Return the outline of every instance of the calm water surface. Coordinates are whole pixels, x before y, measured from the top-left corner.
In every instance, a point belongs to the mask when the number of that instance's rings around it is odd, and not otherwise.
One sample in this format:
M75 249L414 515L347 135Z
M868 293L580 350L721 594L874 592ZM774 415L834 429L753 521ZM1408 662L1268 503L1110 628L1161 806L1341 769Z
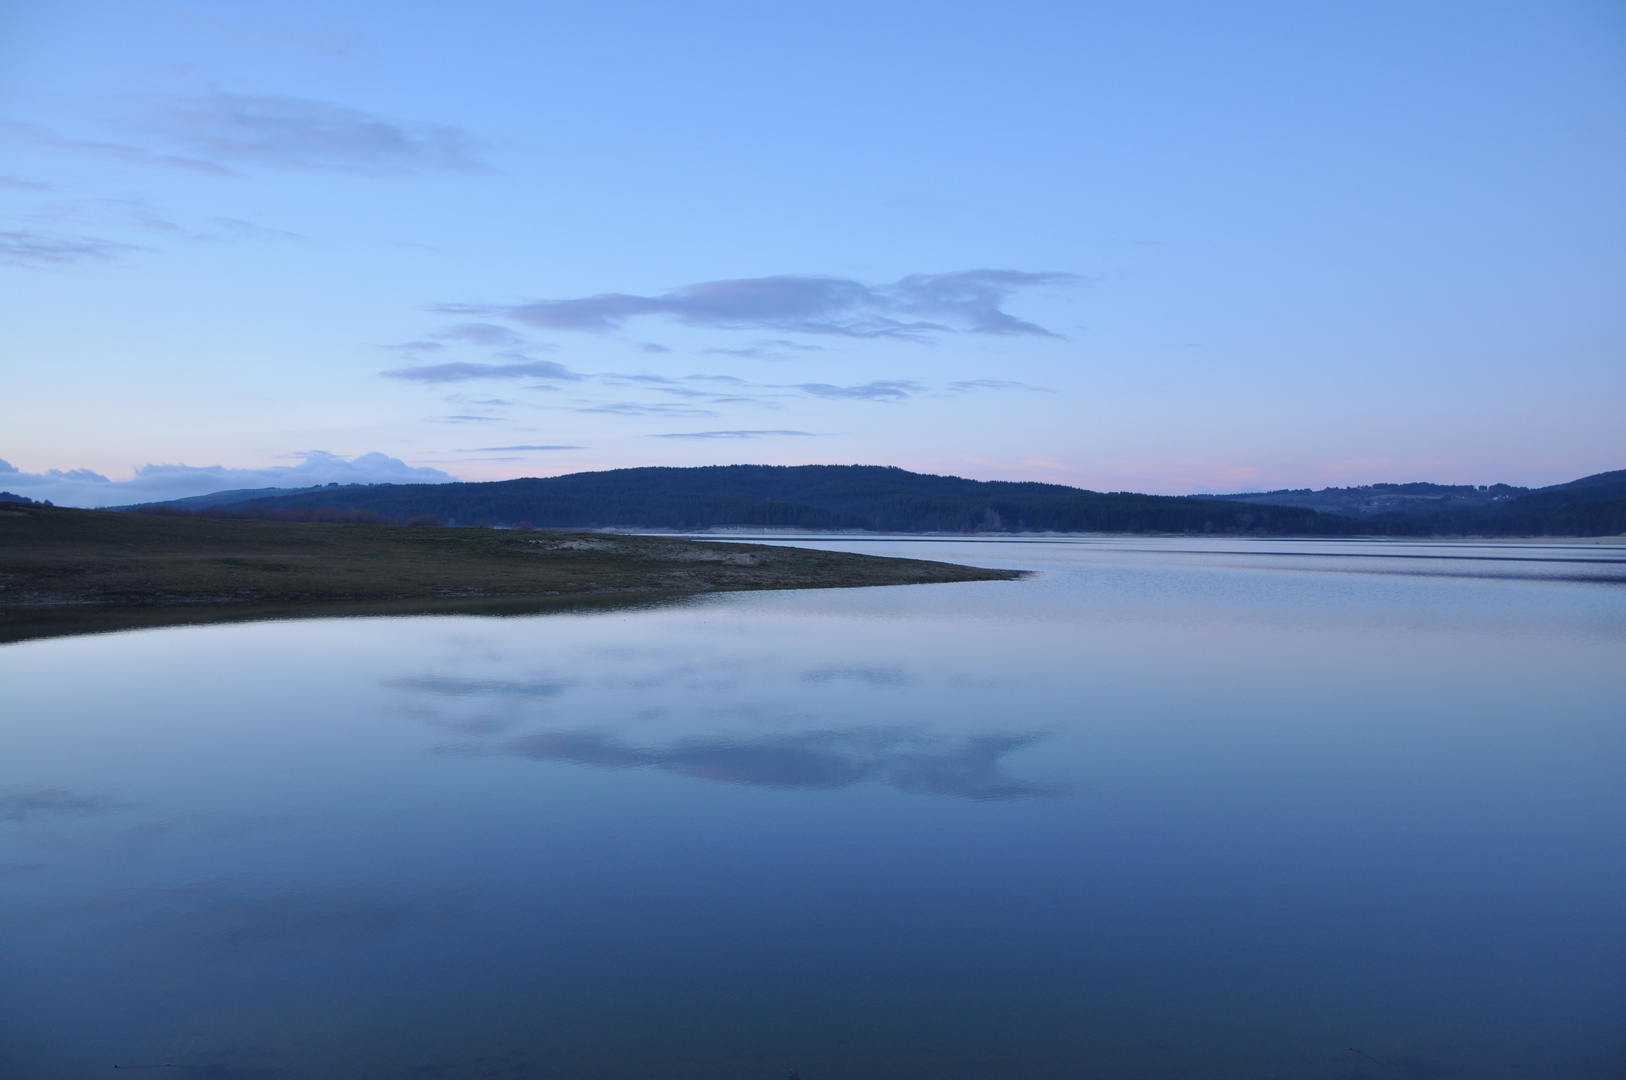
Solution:
M819 545L1038 570L1026 581L720 596L669 607L583 615L361 619L165 629L0 646L0 1076L28 1079L103 1076L116 1065L198 1078L521 1078L1622 1077L1626 1067L1626 547L1602 545L1431 545L1093 540L938 542L826 541Z

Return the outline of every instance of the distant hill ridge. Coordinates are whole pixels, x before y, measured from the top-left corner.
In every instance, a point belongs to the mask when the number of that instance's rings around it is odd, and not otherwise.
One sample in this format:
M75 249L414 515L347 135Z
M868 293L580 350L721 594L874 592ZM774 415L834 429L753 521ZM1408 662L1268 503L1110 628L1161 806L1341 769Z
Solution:
M1503 484L1483 486L1420 483L1363 485L1358 487L1288 490L1200 497L1259 505L1296 506L1364 520L1367 533L1386 535L1618 535L1626 532L1626 470L1615 470L1535 490Z
M1197 497L1257 504L1297 506L1347 516L1370 517L1385 513L1412 513L1484 507L1516 498L1529 492L1528 488L1499 484L1486 486L1415 483L1381 483L1341 488L1297 489L1201 496Z
M1125 492L1101 493L1056 484L973 480L908 472L897 467L732 465L689 468L636 468L481 483L332 486L294 491L251 491L224 493L124 509L222 516L581 528L701 530L726 527L893 532L1107 532L1290 535L1610 535L1626 532L1626 469L1532 491L1500 485L1488 489L1420 484L1263 493L1241 496L1159 496ZM1353 503L1341 512L1328 512L1341 503ZM1371 507L1375 500L1402 500Z

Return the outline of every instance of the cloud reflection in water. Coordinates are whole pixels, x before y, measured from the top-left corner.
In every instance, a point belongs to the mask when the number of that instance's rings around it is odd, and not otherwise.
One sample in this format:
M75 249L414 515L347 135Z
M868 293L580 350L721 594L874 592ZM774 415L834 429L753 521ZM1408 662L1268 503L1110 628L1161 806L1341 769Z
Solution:
M835 789L873 780L888 783L902 791L980 800L1004 800L1057 795L1056 790L1011 779L1003 774L1000 760L1007 754L1037 741L1041 735L974 735L954 744L895 731L854 729L779 735L687 739L664 746L636 747L606 732L585 730L545 732L520 737L506 744L512 753L535 759L560 761L609 769L652 768L715 782L776 788Z
M186 952L208 960L285 960L337 951L396 931L407 911L403 905L371 897L342 895L322 896L291 890L280 893L255 896L208 896L177 921L169 943Z
M896 668L884 668L861 666L824 668L805 672L801 676L802 680L815 683L854 682L876 687L888 687L908 685L912 681L903 670Z
M548 698L558 695L573 684L568 681L552 681L480 680L431 675L397 679L386 684L398 688L455 697L488 696L510 698Z
M27 822L43 818L106 812L116 806L113 800L101 795L85 795L62 789L38 789L0 788L0 822Z

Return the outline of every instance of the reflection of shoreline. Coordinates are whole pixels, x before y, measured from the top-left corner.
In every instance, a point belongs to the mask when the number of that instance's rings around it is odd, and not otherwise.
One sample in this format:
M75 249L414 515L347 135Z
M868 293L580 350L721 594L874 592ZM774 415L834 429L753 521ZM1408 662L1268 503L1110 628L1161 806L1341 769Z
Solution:
M969 736L956 746L943 746L944 741L882 729L860 728L775 736L691 738L663 746L636 746L605 732L584 730L544 732L520 737L506 744L509 751L519 756L610 769L650 768L713 782L786 789L837 789L872 780L887 783L901 791L991 801L1052 796L1059 791L1009 778L1002 773L1001 758L1042 738L1038 734Z
M25 618L13 611L0 618L0 645L53 637L90 635L169 627L297 620L432 615L467 615L498 617L581 613L661 607L695 600L696 594L616 594L518 598L506 597L324 602L318 605L290 603L224 607L202 606L148 606L68 608L27 613Z

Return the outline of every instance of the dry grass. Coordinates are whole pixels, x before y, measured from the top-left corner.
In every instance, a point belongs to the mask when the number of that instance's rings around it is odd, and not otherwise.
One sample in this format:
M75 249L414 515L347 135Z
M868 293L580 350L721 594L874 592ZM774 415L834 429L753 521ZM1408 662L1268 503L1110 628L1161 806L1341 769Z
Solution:
M370 611L512 610L637 600L731 590L818 588L1008 579L1017 573L922 561L755 545L615 535L433 527L291 523L164 517L0 503L0 641L120 626Z

